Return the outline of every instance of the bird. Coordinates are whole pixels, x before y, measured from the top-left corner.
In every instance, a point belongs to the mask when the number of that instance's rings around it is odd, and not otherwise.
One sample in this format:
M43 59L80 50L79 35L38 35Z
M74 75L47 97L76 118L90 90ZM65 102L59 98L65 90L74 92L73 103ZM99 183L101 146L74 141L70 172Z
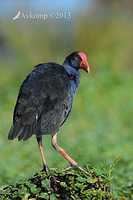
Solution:
M70 165L71 166L63 170L77 169L87 174L90 174L78 165L65 151L65 150L60 147L57 142L57 135L60 128L68 118L71 112L75 93L80 85L80 75L79 70L82 69L88 73L90 69L88 64L86 55L80 51L75 51L66 57L62 65L58 64L54 62L43 63L36 65L32 71L27 76L20 87L13 115L13 122L8 135L8 140L13 140L14 138L18 138L18 141L25 141L29 139L33 135L35 135L37 140L41 155L43 164L43 169L49 176L49 170L53 168L48 167L45 157L43 149L42 140L43 135L52 135L52 146L64 157L69 161Z

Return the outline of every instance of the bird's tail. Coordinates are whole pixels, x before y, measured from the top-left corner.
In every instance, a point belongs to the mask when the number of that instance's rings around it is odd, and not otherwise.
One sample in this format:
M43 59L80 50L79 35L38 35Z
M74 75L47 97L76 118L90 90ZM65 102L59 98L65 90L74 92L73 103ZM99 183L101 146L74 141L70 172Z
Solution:
M32 136L33 132L33 130L32 132L33 128L32 125L25 125L21 124L18 120L17 122L14 123L16 124L13 123L9 132L8 137L9 140L13 140L14 138L18 138L19 142L21 140L26 140L30 138Z

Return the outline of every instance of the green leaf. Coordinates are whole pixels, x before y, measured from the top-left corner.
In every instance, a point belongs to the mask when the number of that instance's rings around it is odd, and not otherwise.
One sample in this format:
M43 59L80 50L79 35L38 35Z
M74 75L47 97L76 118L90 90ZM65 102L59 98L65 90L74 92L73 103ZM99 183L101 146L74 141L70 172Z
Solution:
M39 186L37 189L36 185L32 184L31 188L30 189L33 194L36 194L40 192L41 190L41 188Z
M105 182L105 179L101 178L99 178L100 183L101 182Z
M53 194L51 195L50 196L50 200L57 200L56 196Z
M83 182L83 184L86 180L87 179L80 176L76 178L79 182Z
M33 194L37 193L36 192L36 187L33 183L30 189Z
M49 200L49 195L46 193L42 193L37 197L43 198L47 200Z
M86 180L88 181L86 182L93 183L98 182L96 180L90 177L89 176Z
M82 190L84 187L85 186L81 183L78 183L77 181L76 186Z
M55 194L56 197L60 197L60 195L59 194Z
M15 191L19 189L16 187L14 187L10 190Z
M26 194L25 194L24 198L21 199L23 200L28 200L28 197L31 195L28 193Z
M22 197L20 198L24 197L26 192L27 192L27 188L23 186L23 187L18 190L18 193L19 197Z
M31 187L33 184L27 181L26 183L25 181L25 185L29 188L31 188Z
M75 200L75 198L72 194L71 197Z
M67 186L66 182L60 182L60 185L63 187L67 187Z
M36 193L39 193L41 190L41 188L39 187L37 188L36 189Z
M50 188L50 182L49 181L45 179L46 180L42 180L41 183L43 188L51 189Z

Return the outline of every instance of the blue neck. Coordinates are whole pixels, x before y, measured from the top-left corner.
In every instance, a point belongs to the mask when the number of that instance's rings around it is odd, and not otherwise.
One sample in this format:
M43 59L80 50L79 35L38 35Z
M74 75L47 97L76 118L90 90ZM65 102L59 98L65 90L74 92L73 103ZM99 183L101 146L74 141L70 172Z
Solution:
M70 78L71 90L72 98L74 94L77 90L80 83L80 74L77 69L74 68L69 65L64 63L63 66L66 70L69 75L74 77L71 79Z

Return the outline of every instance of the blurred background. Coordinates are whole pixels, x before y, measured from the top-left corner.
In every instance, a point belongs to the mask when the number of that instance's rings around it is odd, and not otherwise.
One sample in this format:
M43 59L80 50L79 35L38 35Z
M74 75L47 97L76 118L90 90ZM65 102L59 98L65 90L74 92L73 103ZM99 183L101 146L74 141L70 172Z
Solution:
M120 159L114 170L114 185L127 184L131 183L133 179L133 94L133 18L133 1L116 0L81 0L69 0L65 1L57 0L44 1L40 0L24 1L20 3L17 1L1 0L0 3L0 185L11 183L17 180L18 176L24 176L31 177L38 171L42 169L42 165L41 158L35 136L25 142L18 142L17 139L10 141L7 140L8 133L12 123L13 112L17 97L20 85L36 64L52 61L62 64L66 56L76 50L84 52L87 56L90 69L89 75L81 71L81 84L75 96L72 113L66 122L60 130L58 136L58 143L74 159L82 166L89 163L97 168L104 166L108 169L117 159ZM51 147L51 136L43 136L44 153L49 167L68 167L69 163Z

